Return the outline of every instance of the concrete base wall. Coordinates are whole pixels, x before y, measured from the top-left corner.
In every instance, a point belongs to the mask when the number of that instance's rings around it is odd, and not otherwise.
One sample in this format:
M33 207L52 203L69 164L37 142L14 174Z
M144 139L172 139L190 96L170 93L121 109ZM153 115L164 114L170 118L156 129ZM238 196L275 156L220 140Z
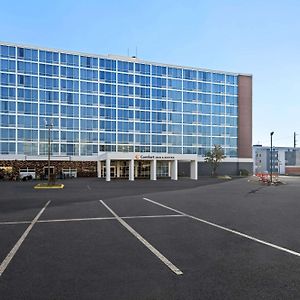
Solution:
M61 173L62 169L69 169L67 168L77 169L77 177L97 177L97 162L93 161L57 161L51 160L50 165L55 167L55 174L58 175ZM37 178L42 178L44 174L44 167L48 167L48 161L32 161L10 160L0 160L0 167L12 167L12 173L17 176L19 173L19 169L30 168L35 170Z
M240 175L240 170L247 170L251 176L252 173L253 175L253 163L251 162L221 162L217 170L217 174L220 175ZM189 177L190 175L190 163L188 162L179 162L178 167L178 175L182 177ZM198 162L198 176L210 176L212 171L211 166L204 162Z

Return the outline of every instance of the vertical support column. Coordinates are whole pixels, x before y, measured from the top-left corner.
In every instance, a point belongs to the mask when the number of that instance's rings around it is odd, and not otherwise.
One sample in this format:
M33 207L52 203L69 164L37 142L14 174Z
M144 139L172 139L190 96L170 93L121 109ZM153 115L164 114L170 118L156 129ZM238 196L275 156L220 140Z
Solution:
M150 164L150 180L156 180L157 178L157 162L155 159L151 161Z
M117 168L116 172L117 174L117 178L121 177L120 176L120 161L117 161L116 164L116 168Z
M174 180L178 180L178 162L179 161L175 160L171 162L171 179Z
M194 180L198 180L198 161L196 160L192 160L190 164L190 178Z
M171 177L171 161L168 161L168 177Z
M138 176L138 162L137 162L134 167L135 171L134 170L135 176L136 179Z
M110 173L111 165L111 161L110 159L106 159L106 181L110 181L111 180Z
M101 178L101 165L102 167L101 161L97 161L97 172L98 178Z
M134 159L131 159L129 163L129 179L130 181L134 181Z

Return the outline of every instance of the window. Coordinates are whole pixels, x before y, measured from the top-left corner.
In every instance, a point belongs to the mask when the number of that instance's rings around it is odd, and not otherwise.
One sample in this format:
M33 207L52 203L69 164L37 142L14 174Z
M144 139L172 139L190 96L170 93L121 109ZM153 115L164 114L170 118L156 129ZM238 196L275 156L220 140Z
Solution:
M98 68L98 58L89 57L81 56L81 67L92 68Z
M0 55L1 57L10 58L15 58L15 47L9 46L7 46L1 45L0 50Z
M40 62L53 63L57 63L55 64L59 63L59 54L56 52L44 51L40 51L40 56L39 58Z

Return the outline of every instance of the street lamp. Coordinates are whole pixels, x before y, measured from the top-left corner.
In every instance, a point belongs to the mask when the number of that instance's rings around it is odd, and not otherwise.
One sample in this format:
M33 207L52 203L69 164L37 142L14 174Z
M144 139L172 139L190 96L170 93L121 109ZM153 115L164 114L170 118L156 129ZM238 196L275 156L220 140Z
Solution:
M270 152L271 158L270 164L271 162L270 167L270 180L272 184L272 178L273 172L272 167L273 169L273 156L272 158L273 145L272 140L274 132L272 132L270 133L271 143L271 148Z
M51 181L50 174L50 163L51 147L51 130L53 127L53 122L52 120L48 123L45 119L45 127L49 128L48 129L48 184L49 186Z

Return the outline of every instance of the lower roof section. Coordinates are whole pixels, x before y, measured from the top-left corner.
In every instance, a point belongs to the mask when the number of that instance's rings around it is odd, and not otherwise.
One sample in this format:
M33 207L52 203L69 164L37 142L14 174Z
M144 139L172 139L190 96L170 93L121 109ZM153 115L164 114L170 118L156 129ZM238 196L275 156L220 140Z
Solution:
M203 156L199 156L195 154L176 154L154 153L145 153L123 152L103 152L96 156L51 156L51 161L102 161L107 159L114 160L158 160L171 161L175 160L182 161L189 161L196 160L199 162L204 162L205 158ZM0 155L0 161L8 160L35 161L44 161L49 158L46 156L38 156L16 155ZM253 162L253 158L234 158L226 157L222 162Z

